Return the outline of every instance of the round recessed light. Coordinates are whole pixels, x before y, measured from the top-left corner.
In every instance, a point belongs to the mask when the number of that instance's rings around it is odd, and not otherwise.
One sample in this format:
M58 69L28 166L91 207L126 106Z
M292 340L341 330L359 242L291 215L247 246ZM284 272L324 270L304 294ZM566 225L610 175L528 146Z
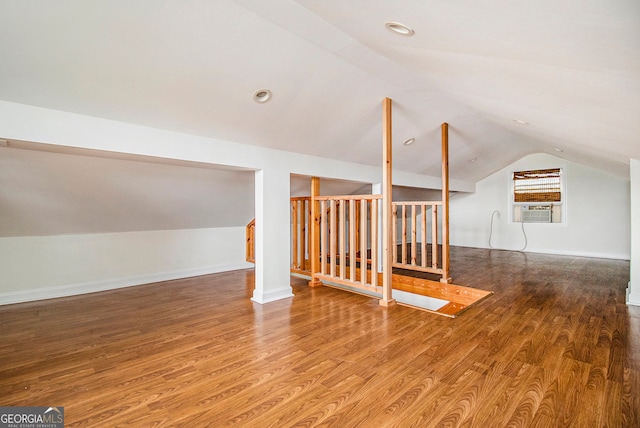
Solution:
M403 145L407 146L413 144L415 142L415 138L411 138L404 141Z
M415 34L414 30L407 26L403 24L396 22L386 22L385 27L391 31L397 34L405 36L411 36Z
M270 90L266 89L261 89L257 91L256 91L253 96L254 101L258 103L265 103L269 101L272 97L272 93Z
M529 122L519 119L513 119L513 121L519 124L526 125L530 124L529 123Z

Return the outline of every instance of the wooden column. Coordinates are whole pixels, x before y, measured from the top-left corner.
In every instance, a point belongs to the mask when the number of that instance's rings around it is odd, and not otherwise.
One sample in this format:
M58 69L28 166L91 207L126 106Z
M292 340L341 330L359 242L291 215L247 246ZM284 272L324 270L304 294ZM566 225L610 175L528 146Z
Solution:
M439 281L446 283L451 283L452 281L449 270L450 251L449 250L449 176L448 153L448 123L444 122L441 126L442 138L442 267L443 271L441 280Z
M382 175L382 222L383 226L382 231L383 255L383 290L380 305L387 307L394 305L395 301L392 297L392 272L391 251L395 251L395 242L392 242L392 166L392 100L389 98L384 98L383 103L383 157L382 164L383 168Z
M311 213L311 228L309 240L310 244L309 259L310 257L310 271L311 279L308 284L311 287L317 287L323 284L314 275L320 271L320 202L314 199L320 195L320 177L311 177L311 199L310 203Z

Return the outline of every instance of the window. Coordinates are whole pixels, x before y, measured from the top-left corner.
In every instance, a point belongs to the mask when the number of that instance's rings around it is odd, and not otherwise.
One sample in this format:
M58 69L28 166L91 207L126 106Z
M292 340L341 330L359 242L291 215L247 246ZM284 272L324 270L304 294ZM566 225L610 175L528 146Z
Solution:
M562 205L563 201L562 180L562 171L559 167L552 169L546 169L523 171L517 171L513 173L513 221L517 222L538 223L562 223Z

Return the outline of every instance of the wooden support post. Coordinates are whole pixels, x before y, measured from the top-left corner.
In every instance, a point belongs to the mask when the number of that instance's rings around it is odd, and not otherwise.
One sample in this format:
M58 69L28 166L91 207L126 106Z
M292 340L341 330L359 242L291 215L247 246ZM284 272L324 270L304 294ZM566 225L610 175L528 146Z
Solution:
M308 284L311 287L317 287L323 284L315 276L320 270L320 202L314 199L320 195L320 177L312 177L311 181L310 221L310 235L309 239L310 245L309 251L310 265L310 271L311 279Z
M382 221L383 227L382 231L383 259L383 285L382 298L380 302L381 306L388 307L394 305L395 301L392 297L392 273L391 250L395 251L395 242L391 242L393 234L392 227L392 119L392 100L389 98L384 98L383 103L383 156L382 163L383 167L382 176ZM375 276L375 271L371 273Z
M452 281L449 270L450 251L449 248L449 176L448 153L448 125L446 122L441 125L442 131L442 271L443 269L442 277L440 281L446 283L451 283Z

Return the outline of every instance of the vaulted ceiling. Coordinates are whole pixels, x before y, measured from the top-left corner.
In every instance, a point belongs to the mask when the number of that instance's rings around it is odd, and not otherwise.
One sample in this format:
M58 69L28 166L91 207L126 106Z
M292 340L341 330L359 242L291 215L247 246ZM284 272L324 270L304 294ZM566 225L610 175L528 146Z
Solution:
M637 0L495 1L380 0L190 0L91 0L0 0L0 99L249 144L374 165L380 164L380 102L384 96L394 99L394 167L405 171L439 176L439 128L442 121L450 124L451 177L475 182L530 153L545 152L622 177L628 176L628 158L640 159L640 4ZM416 31L411 37L396 34L386 28L385 22L401 22ZM255 102L252 95L259 89L270 89L274 97L264 105ZM414 144L405 147L401 142L414 137Z

